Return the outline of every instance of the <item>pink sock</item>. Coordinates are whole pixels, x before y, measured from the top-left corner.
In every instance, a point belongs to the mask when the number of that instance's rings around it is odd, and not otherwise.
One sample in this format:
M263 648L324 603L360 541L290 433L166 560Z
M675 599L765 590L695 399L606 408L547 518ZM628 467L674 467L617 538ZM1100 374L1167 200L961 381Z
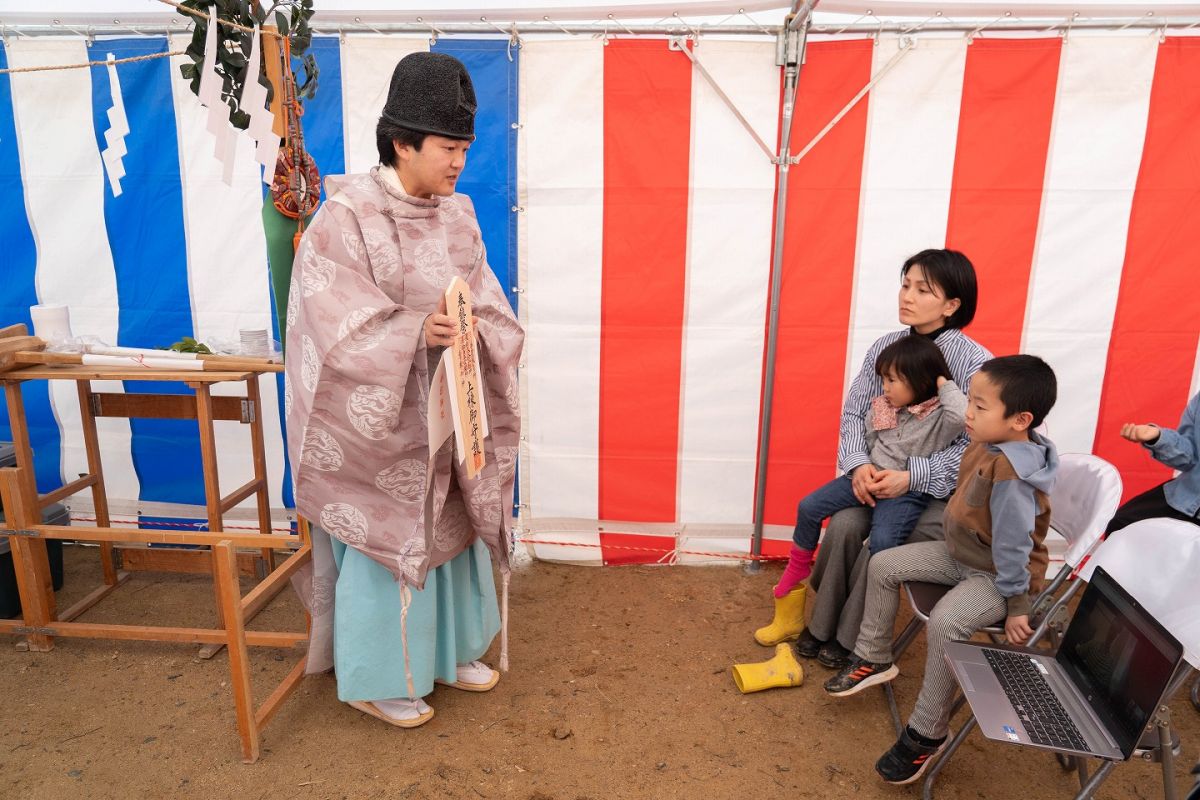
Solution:
M813 561L813 550L805 550L793 545L790 552L788 563L778 583L774 589L774 597L779 598L784 597L811 574Z

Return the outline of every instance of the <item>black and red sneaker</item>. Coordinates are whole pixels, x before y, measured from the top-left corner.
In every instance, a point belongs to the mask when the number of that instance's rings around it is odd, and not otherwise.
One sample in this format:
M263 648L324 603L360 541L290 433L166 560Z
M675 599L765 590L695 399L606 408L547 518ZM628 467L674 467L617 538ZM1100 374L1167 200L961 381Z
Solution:
M919 779L929 764L945 745L945 737L935 740L921 736L906 725L898 741L876 762L876 771L886 782L897 785L903 785L912 783Z
M900 674L898 668L891 662L880 663L868 662L855 655L850 658L850 663L834 676L825 682L824 689L830 695L840 697L852 695L870 686L884 683L892 680Z

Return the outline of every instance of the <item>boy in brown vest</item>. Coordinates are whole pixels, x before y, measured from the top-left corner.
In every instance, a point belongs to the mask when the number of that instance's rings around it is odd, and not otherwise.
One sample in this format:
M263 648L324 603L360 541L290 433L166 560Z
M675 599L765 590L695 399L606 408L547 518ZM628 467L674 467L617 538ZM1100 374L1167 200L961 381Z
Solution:
M972 442L962 457L957 490L948 502L944 517L945 541L909 544L875 555L869 564L866 610L850 665L824 684L826 692L839 698L894 679L899 673L890 650L899 599L898 590L902 582L923 581L954 586L933 609L928 625L927 659L922 687L913 714L897 742L876 764L877 771L889 784L913 783L946 741L950 708L958 686L942 655L945 642L970 639L977 630L1004 620L1008 642L1022 645L1032 634L1029 618L1031 599L1043 580L1048 559L1044 541L1050 517L1049 495L1059 462L1054 444L1033 430L1040 425L1056 400L1056 378L1051 368L1036 356L1016 355L988 360L970 382L965 429Z

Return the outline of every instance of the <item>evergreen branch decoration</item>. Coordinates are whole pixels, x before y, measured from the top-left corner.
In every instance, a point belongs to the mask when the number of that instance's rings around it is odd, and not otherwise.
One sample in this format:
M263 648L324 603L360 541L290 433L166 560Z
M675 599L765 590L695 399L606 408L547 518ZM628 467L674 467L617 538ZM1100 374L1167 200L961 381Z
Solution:
M250 125L250 115L239 106L247 79L254 33L230 27L236 25L251 29L274 21L281 36L289 41L291 56L299 58L303 67L304 80L295 79L295 96L301 100L313 97L317 89L319 72L314 55L308 52L312 41L311 18L313 14L313 0L278 0L268 7L256 0L182 0L178 12L194 23L192 40L185 53L193 63L182 64L179 69L184 79L189 81L191 91L199 97L210 7L216 6L218 20L232 25L218 25L217 48L215 68L222 81L221 99L229 108L229 120L234 127L244 130ZM268 100L273 96L273 90L263 67L255 78L267 91ZM187 13L184 8L198 13Z

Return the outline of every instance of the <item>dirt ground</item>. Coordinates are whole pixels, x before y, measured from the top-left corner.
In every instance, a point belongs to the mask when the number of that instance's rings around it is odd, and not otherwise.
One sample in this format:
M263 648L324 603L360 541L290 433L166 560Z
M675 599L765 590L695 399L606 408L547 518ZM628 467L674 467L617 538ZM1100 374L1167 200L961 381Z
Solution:
M0 714L0 798L439 798L549 800L616 798L891 798L920 796L917 788L898 789L879 782L872 765L893 739L881 691L844 699L827 698L819 686L830 673L812 661L802 687L741 696L730 677L731 663L766 659L770 651L755 644L750 633L768 620L768 597L778 566L749 577L739 568L661 567L583 568L534 562L523 564L513 579L511 670L491 693L475 695L440 686L429 699L438 716L419 730L393 729L337 701L332 675L307 678L264 732L262 758L252 766L240 762L225 653L201 662L194 646L62 638L51 653L19 652L12 637L0 637L0 672L5 676ZM1048 755L985 741L975 733L939 781L938 798L1070 797L1075 783ZM210 581L202 577L141 573L82 619L140 624L212 625L215 619ZM1114 799L1161 797L1160 766L1135 762L1118 768L1098 797ZM1173 705L1184 748L1175 778L1181 791L1191 783L1186 773L1200 753L1200 715L1182 698ZM95 551L69 545L62 608L99 581ZM258 648L251 652L258 702L288 670L296 654ZM289 590L254 622L254 629L301 629L300 607ZM918 643L903 657L896 691L903 712L911 709L925 653Z

